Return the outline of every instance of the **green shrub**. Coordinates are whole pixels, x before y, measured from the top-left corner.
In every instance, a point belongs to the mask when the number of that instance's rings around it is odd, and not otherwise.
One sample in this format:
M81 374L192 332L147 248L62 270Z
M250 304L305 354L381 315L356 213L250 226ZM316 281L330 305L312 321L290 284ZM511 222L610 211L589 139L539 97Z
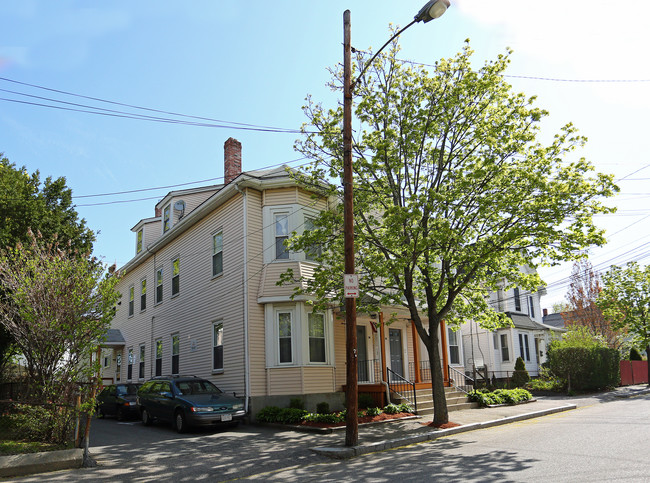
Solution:
M382 413L382 411L380 408L376 407L371 407L366 410L366 415L369 416L376 416Z
M330 408L329 403L325 402L321 402L317 404L316 408L316 412L319 414L326 414L330 413Z
M504 404L517 404L517 403L532 399L532 395L527 390L520 388L514 389L498 389L492 392L476 390L472 391L468 396L471 401L478 402L481 406L486 406Z
M413 409L406 403L400 403L402 404L398 405L399 412L408 413L412 413L413 411Z
M399 408L397 405L390 403L392 404L389 404L383 408L383 412L387 414L396 414L400 412Z
M526 368L525 363L522 357L517 357L515 364L515 371L511 379L512 383L515 387L523 387L530 379L529 375Z
M526 389L530 391L552 391L559 392L565 389L564 384L557 379L544 379L540 378L538 379L531 379L526 385Z
M304 420L312 422L333 424L345 422L345 412L338 412L340 413L324 414L316 414L312 413L305 415Z
M569 390L595 390L616 387L620 380L620 357L617 350L599 346L585 347L565 347L557 346L548 351L550 366L553 373L566 382Z
M270 406L262 409L257 415L256 419L261 422L289 424L295 424L301 422L308 413L305 410L297 408L279 408L274 406Z
M289 408L295 409L299 409L304 410L304 401L300 398L292 398L291 400L290 398Z
M630 350L629 360L632 361L642 361L643 359L641 354L637 348L633 346Z
M372 395L368 393L359 393L358 396L358 407L361 409L365 409L367 408L376 406L376 403Z

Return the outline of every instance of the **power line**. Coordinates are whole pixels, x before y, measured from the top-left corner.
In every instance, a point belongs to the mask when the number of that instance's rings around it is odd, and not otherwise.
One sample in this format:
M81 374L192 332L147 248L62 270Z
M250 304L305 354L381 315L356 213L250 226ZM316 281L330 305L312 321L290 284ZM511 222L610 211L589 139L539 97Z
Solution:
M285 132L295 132L295 129L282 128L229 121L221 120L213 118L191 115L140 106L89 96L74 93L19 81L3 77L0 77L0 80L39 89L57 93L115 105L135 109L187 118L226 124L245 127L258 129ZM32 97L39 97L26 94L16 92L17 94ZM90 106L84 106L94 109L102 109ZM6 92L14 92L1 89ZM63 101L58 101L54 100L54 102L65 102ZM117 113L122 111L113 111ZM226 126L217 126L221 128Z

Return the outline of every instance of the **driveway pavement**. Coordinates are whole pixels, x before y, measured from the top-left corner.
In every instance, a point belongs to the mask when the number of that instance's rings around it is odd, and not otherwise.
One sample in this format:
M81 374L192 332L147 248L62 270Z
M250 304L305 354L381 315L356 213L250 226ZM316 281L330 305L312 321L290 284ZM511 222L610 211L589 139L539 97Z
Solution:
M290 429L250 425L242 425L236 429L212 430L203 429L184 435L178 435L167 425L142 426L138 421L121 423L111 419L93 421L91 440L91 454L98 463L98 467L58 471L21 478L15 481L180 481L201 479L208 475L210 481L222 481L289 467L324 461L329 457L345 458L369 452L413 444L459 432L468 431L545 415L578 407L605 403L620 397L630 397L650 392L646 385L621 388L610 392L571 398L562 396L540 397L534 402L515 406L465 410L450 413L450 420L461 426L443 431L424 426L431 418L414 419L359 426L359 444L352 448L344 447L345 428L329 434L295 431Z

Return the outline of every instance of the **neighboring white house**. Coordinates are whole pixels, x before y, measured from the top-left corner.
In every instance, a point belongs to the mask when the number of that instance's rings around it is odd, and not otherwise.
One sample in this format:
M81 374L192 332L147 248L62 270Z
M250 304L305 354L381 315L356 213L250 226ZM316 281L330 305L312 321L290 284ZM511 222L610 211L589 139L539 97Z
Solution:
M503 379L512 376L516 359L521 356L524 361L528 372L532 377L538 375L540 366L547 360L547 347L552 340L561 336L563 329L543 324L543 315L540 304L540 299L545 293L544 288L536 292L522 291L514 288L507 290L500 290L490 294L489 302L496 310L506 313L512 322L512 327L498 329L494 331L483 330L475 321L464 323L460 329L462 335L465 359L464 364L467 372L473 372L475 368L482 371L487 370L490 378ZM530 271L529 267L521 270Z

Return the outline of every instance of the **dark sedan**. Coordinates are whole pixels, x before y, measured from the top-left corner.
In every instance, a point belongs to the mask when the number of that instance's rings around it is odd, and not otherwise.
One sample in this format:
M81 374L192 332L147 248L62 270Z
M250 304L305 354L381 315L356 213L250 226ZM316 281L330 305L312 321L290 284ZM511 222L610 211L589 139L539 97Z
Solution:
M97 397L96 406L97 404L97 416L101 418L107 415L114 416L120 421L130 417L135 417L139 416L138 408L136 402L137 392L141 384L124 383L107 386L103 389Z

